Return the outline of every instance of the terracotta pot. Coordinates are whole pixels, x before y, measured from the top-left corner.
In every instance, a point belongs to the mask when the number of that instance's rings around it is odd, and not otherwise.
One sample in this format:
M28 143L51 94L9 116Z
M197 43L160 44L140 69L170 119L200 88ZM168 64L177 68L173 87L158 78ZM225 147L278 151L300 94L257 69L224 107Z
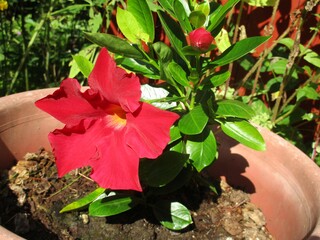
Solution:
M266 152L257 152L241 145L221 134L216 135L221 145L218 159L209 171L215 177L224 177L232 186L241 188L252 194L252 201L262 209L267 219L267 226L276 239L287 240L320 239L320 170L310 159L299 150L278 136L263 128L259 128L266 141L267 147ZM34 105L34 101L54 91L51 89L45 89L16 94L0 98L0 168L7 168L13 165L15 159L21 159L26 152L37 151L40 146L50 149L47 136L50 131L62 125L50 116L39 110ZM22 239L5 229L0 227L0 239Z

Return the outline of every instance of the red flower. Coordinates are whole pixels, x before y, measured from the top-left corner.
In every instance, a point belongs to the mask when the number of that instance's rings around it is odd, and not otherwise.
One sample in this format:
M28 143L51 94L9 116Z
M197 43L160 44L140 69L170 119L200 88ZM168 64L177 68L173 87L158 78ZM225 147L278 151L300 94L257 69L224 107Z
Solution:
M189 33L189 37L190 43L191 46L200 50L204 52L208 50L213 40L213 38L210 32L209 32L203 28L198 28Z
M37 101L36 106L50 114L66 125L63 129L56 129L48 135L55 154L59 177L72 170L81 167L88 166L92 167L91 177L102 187L117 190L123 189L142 190L138 176L139 158L155 158L160 155L170 139L169 130L173 123L179 118L177 114L159 109L149 104L138 101L141 95L139 78L118 67L110 56L105 48L103 48L88 79L90 88L83 93L77 80L69 78L62 82L60 88L51 95Z

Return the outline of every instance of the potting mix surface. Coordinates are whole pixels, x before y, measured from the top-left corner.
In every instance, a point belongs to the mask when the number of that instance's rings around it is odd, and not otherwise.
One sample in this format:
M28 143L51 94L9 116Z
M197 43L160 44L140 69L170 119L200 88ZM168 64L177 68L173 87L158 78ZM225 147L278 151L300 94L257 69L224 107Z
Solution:
M87 240L91 239L100 240L110 239L123 240L168 240L172 239L183 240L199 239L203 240L220 239L258 239L262 240L273 239L268 231L263 213L250 200L249 195L240 190L233 189L224 182L221 183L221 193L218 198L209 192L199 187L186 188L181 197L183 202L191 211L194 224L183 231L170 231L159 224L152 215L152 211L145 207L136 208L116 216L108 217L90 217L86 209L64 213L58 213L66 205L93 191L98 187L89 177L90 169L86 168L74 171L62 178L58 178L53 155L42 149L35 153L29 153L10 170L1 172L0 185L0 224L4 227L29 240L35 240L44 239L48 240L61 239L69 240L76 239Z

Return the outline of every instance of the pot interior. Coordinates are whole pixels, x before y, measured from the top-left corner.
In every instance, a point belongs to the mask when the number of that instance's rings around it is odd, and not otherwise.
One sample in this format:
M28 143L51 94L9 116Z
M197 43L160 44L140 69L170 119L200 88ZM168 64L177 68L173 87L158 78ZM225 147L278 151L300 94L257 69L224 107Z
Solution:
M239 144L221 133L216 135L220 144L219 153L219 158L208 171L213 176L217 178L223 177L230 185L244 190L252 194L252 201L260 207L266 216L267 226L276 239L288 240L297 239L303 239L312 232L318 221L320 202L318 183L320 182L320 177L318 168L309 158L296 148L278 136L263 128L259 128L266 141L267 150L263 152L257 152ZM35 152L41 147L51 150L47 137L48 133L56 128L61 128L62 124L50 116L35 107L34 102L39 99L53 92L55 89L45 89L16 94L0 98L0 169L8 168L13 165L16 159L21 159L28 152Z

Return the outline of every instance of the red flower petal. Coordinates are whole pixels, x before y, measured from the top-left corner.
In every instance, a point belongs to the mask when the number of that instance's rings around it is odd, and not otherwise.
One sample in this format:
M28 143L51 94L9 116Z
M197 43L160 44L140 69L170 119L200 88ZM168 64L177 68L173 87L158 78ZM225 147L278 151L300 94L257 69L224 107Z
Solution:
M35 102L35 105L39 108L48 113L60 121L68 125L77 125L82 119L87 118L91 118L100 116L105 114L100 110L96 109L86 98L86 94L81 92L81 87L77 80L71 78L63 80L61 84L59 89L54 92L54 93Z
M154 158L158 157L166 146L170 139L170 128L173 124L179 117L179 115L171 112L162 110L155 107L151 105L146 103L142 103L141 108L137 110L134 114L127 114L127 128L126 141L129 146L135 151L136 151L140 158L145 157L150 158Z
M115 62L110 56L108 52L105 48L102 48L94 67L91 73L88 78L89 86L94 90L99 92L107 101L115 104L119 104L126 112L133 112L140 106L139 102L141 95L139 79L138 77L132 74L129 74L124 70L116 66Z
M115 63L108 53L106 49L102 49L95 66L89 77L89 84L91 88L82 93L79 83L74 79L67 79L63 81L60 88L52 94L36 102L36 106L52 115L67 125L62 129L58 129L49 134L49 139L54 151L59 177L74 169L85 166L92 166L92 177L101 187L122 190L129 189L141 191L138 174L139 157L155 158L160 155L170 139L169 132L171 125L179 118L177 114L159 109L149 104L138 102L141 96L139 79L132 74L127 74L123 69L116 67Z
M139 168L139 162L140 160L136 152L131 149L125 142L125 137L124 130L120 132L114 132L105 142L101 143L98 147L101 156L99 162L97 162L92 163L93 171L91 176L101 187L117 190L130 190L143 191L140 184L138 172Z
M133 150L124 143L124 129L115 132L113 128L109 128L103 119L90 121L86 120L81 122L79 126L71 128L65 128L61 130L56 130L48 136L55 154L58 173L60 177L72 170L80 167L89 166L93 167L91 176L101 187L106 188L122 190L128 189L142 191L139 181L138 174L139 158Z

